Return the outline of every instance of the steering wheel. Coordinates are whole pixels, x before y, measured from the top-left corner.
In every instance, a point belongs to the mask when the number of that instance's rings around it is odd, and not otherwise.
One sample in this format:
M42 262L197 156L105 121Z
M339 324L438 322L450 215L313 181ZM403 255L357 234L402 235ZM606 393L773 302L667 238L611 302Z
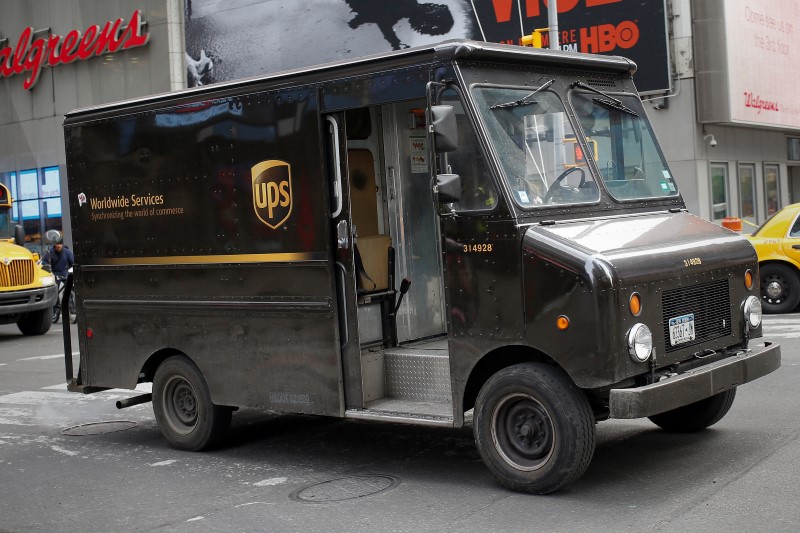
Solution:
M558 194L571 189L569 187L561 186L560 184L567 176L576 171L580 171L581 174L578 188L583 187L586 182L586 177L584 169L579 166L569 168L560 174L554 181L543 198L543 203L546 204Z

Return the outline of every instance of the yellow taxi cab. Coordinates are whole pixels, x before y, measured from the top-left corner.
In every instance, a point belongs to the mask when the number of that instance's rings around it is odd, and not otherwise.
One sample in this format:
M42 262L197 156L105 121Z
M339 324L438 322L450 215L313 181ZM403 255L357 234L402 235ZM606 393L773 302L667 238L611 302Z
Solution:
M752 234L748 237L755 248L758 256L760 276L760 286L763 310L767 313L783 313L793 311L800 302L800 202L785 207L767 220Z

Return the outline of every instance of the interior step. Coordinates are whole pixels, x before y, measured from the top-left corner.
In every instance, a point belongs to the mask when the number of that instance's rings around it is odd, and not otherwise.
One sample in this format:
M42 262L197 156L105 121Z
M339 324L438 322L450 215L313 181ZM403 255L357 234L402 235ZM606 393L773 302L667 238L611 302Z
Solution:
M345 417L349 418L369 420L377 420L418 425L453 427L452 407L450 403L439 403L420 401L412 401L393 398L384 398L367 403L365 409L349 409L345 411Z
M385 381L385 394L387 398L448 405L452 402L447 339L437 339L394 348L382 349Z

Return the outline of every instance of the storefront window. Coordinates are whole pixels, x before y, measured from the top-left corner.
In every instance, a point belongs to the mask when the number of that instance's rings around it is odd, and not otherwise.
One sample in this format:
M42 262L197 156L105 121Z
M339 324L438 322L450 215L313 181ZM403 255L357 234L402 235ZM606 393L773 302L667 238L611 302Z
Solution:
M12 221L18 221L19 219L18 205L16 201L18 196L17 195L17 172L10 172L5 175L4 184L9 187L11 192L12 204Z
M711 164L710 169L711 196L712 210L712 220L719 221L728 216L729 210L728 202L727 179L727 165L723 164Z
M800 138L789 137L787 140L787 159L790 161L800 161Z
M776 164L764 164L764 189L766 209L766 216L769 217L780 209L779 179L779 166Z
M37 170L33 169L29 170L24 170L19 172L20 193L18 199L20 201L35 199L39 197L38 181Z
M40 211L38 198L33 200L26 200L19 202L19 206L22 224L25 232L26 245L36 245L32 248L38 250L38 244L41 240L41 236L39 215Z
M40 197L45 198L60 197L60 173L58 167L49 167L43 169L42 181Z
M62 231L62 214L60 192L60 167L54 166L37 169L29 169L1 174L0 178L10 188L13 201L12 216L12 224L22 224L25 234L26 246L33 251L42 253L46 247L42 240L44 232L51 229Z
M739 216L743 219L755 223L756 214L755 209L755 164L739 164L738 169L739 195L740 207Z

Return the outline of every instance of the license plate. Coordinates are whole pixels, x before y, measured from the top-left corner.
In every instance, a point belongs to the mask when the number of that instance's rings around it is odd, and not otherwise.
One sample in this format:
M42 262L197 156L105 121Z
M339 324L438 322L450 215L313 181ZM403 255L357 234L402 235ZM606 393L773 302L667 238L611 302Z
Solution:
M695 329L694 314L689 314L669 319L669 328L670 342L672 346L691 341L695 339Z

